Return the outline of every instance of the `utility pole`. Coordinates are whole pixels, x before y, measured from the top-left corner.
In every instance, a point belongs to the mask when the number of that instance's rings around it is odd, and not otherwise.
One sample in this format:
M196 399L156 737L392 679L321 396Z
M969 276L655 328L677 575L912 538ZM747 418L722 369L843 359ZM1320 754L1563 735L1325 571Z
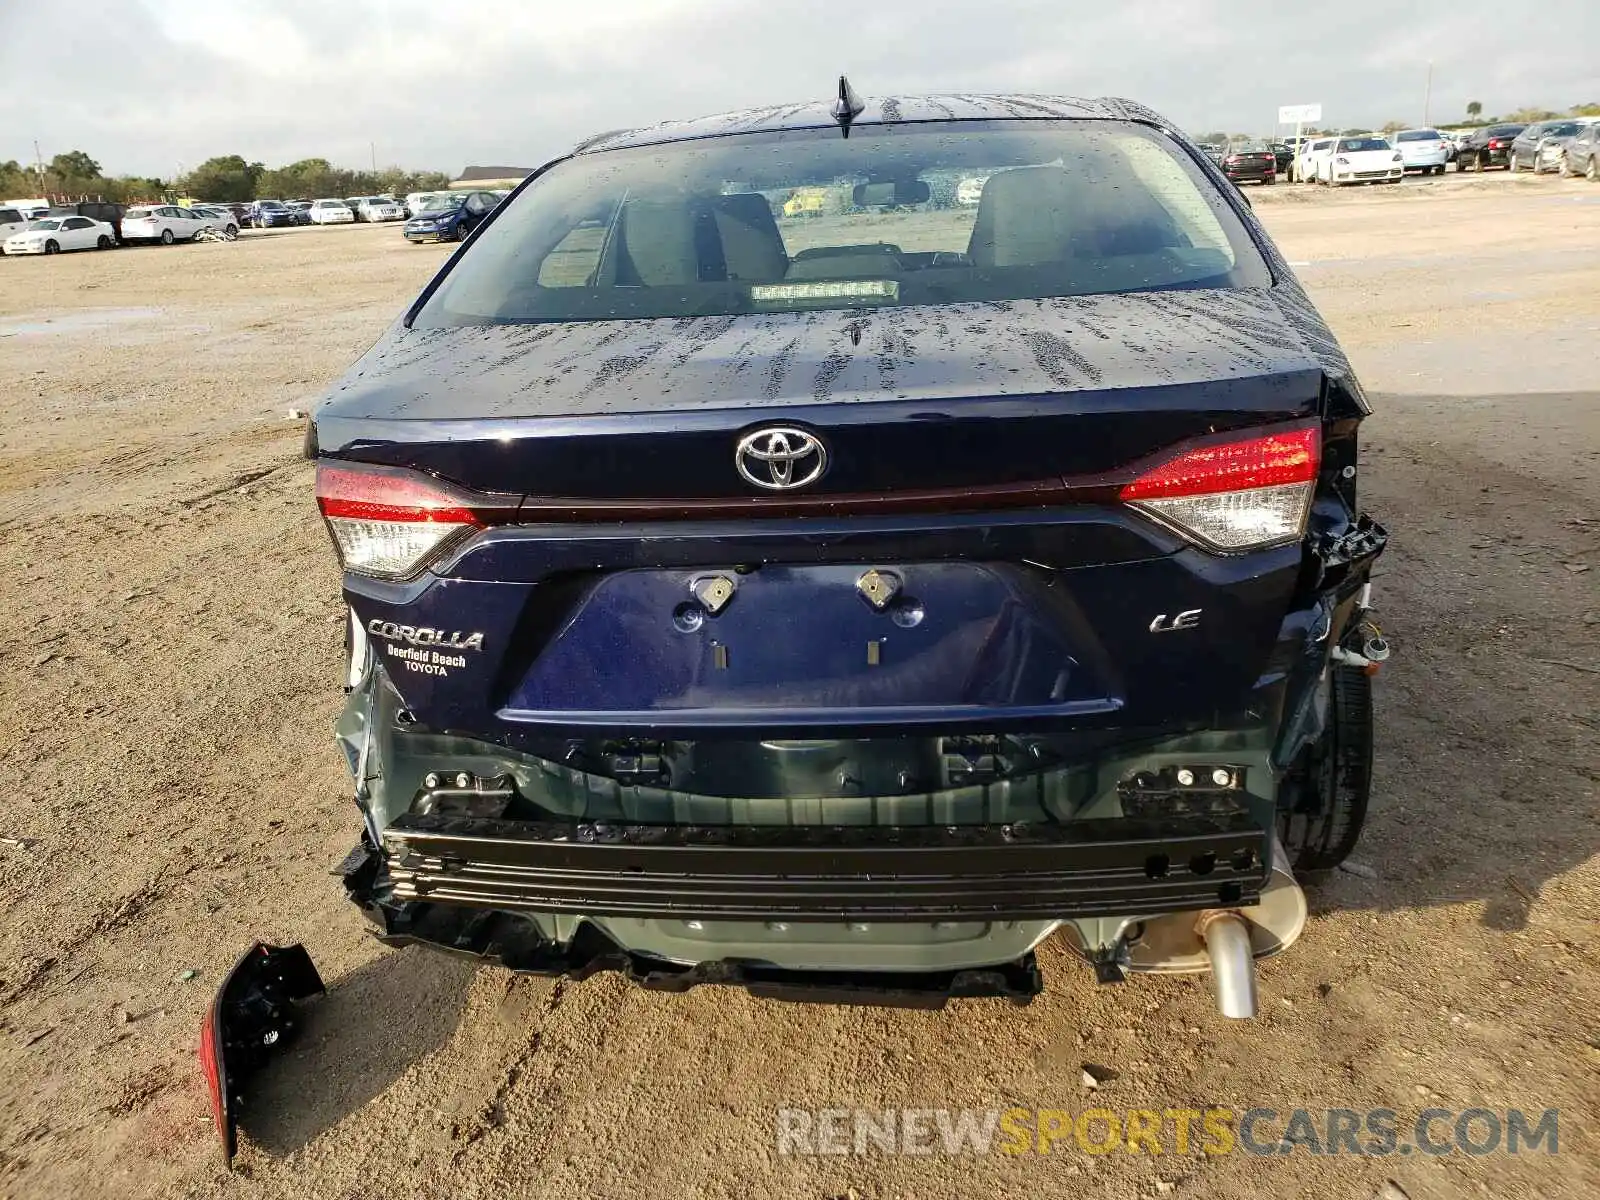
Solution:
M369 142L369 147L371 154L371 166L372 172L375 176L377 171L376 164L375 142Z
M33 146L35 151L36 171L40 191L42 192L44 187L44 166L42 160L42 156L37 139L34 139Z
M1423 127L1431 128L1430 110L1431 106L1431 88L1433 69L1433 63L1431 59L1428 63L1425 91Z

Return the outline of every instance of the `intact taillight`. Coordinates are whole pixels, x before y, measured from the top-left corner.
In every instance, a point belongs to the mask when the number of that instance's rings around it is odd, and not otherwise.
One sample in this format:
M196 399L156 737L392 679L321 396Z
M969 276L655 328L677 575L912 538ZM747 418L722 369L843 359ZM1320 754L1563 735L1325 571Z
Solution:
M425 475L397 469L361 467L320 463L316 473L316 496L345 570L382 578L405 578L413 575L449 544L505 515L504 499L514 511L516 497L478 498Z
M1320 429L1314 426L1188 449L1142 473L1119 491L1120 499L1202 545L1217 551L1236 552L1294 541L1302 535L1320 464Z

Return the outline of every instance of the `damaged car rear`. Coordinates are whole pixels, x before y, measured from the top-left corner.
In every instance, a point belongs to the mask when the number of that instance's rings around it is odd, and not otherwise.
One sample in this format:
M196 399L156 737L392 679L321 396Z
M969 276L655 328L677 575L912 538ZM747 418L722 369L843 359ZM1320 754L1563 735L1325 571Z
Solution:
M365 830L342 875L384 940L482 955L515 970L583 976L607 968L667 990L718 981L777 997L933 1006L955 995L1030 999L1043 986L1034 951L1054 934L1106 982L1140 971L1214 971L1222 1012L1254 1013L1254 959L1293 943L1307 914L1297 875L1334 866L1354 847L1367 807L1372 736L1370 674L1387 651L1367 617L1370 571L1386 536L1357 506L1357 429L1368 408L1345 357L1244 202L1202 153L1156 114L1126 101L1022 97L859 100L844 86L840 98L604 136L540 171L494 212L317 411L308 442L349 605L348 705L338 724ZM976 205L957 203L961 180L983 179Z

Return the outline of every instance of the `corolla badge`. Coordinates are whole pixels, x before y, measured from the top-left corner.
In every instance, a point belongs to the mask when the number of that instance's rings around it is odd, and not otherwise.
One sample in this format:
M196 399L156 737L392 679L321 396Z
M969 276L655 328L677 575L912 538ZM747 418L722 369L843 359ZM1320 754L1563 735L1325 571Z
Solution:
M413 646L442 648L462 650L482 650L485 635L481 632L450 631L428 627L419 627L388 622L374 617L368 624L367 629L373 636L393 641L404 641Z
M796 427L774 425L758 429L742 437L737 444L735 460L738 473L751 484L770 490L791 490L809 485L822 476L829 462L826 445L814 434Z

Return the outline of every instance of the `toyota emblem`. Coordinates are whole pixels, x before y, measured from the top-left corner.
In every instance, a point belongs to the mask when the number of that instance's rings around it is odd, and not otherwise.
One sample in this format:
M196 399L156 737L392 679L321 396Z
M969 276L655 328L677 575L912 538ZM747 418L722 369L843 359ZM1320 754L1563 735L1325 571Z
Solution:
M747 434L738 441L735 458L737 470L744 479L761 488L772 490L791 490L809 485L822 476L828 464L827 448L818 436L799 428L790 426L767 426Z

